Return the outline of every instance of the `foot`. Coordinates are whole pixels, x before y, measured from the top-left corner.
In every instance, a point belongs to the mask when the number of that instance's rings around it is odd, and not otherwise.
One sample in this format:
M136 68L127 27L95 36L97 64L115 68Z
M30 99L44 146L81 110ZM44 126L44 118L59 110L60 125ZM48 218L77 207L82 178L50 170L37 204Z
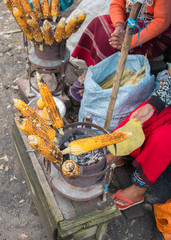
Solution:
M123 166L124 162L122 156L117 156L114 163L117 165L115 166ZM110 153L106 154L106 157L108 162L112 162L114 159L114 155Z
M125 189L118 192L118 194L114 193L115 194L111 194L112 199L114 200L117 205L126 207L130 205L130 202L132 202L134 203L143 201L145 192L146 192L146 188L141 188L133 184L129 187ZM123 196L123 200L122 198ZM128 200L130 201L127 201Z
M84 84L84 80L87 72L87 70L85 70L82 75L78 77L78 82L83 85Z

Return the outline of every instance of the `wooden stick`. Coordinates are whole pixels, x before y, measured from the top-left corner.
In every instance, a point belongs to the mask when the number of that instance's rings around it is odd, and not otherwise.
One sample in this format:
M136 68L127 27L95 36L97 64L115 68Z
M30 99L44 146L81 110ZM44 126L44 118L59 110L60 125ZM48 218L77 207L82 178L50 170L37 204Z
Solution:
M132 28L127 24L126 32L122 46L118 64L115 76L111 95L109 104L106 118L104 127L107 131L109 129L115 104L116 102L118 92L121 80L122 80L123 73L125 66L125 64L129 50L131 42L134 29L135 28ZM132 7L131 9L130 16L131 19L136 20L138 16L141 9L142 3L136 2Z
M4 33L6 34L17 33L21 32L21 29L15 29L17 30L13 30L5 32Z

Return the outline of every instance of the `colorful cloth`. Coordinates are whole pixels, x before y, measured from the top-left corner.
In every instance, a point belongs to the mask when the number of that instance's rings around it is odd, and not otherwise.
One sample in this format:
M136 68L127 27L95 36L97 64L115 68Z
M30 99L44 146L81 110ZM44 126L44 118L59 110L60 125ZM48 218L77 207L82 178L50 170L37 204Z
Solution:
M146 184L150 185L154 184L157 179L168 166L171 161L171 143L170 139L171 127L171 106L169 106L162 111L159 115L156 110L151 118L143 124L143 129L145 136L145 141L142 146L131 153L130 156L134 158L132 165L137 169L142 179ZM129 119L131 114L116 128L122 127ZM138 108L146 104L144 101Z
M104 15L95 18L91 22L86 29L82 35L77 45L72 54L72 57L84 60L88 66L94 65L108 57L117 52L118 50L113 48L109 43L109 39L114 29L112 22L109 15ZM129 53L132 54L138 54L147 55L148 59L155 57L160 56L167 48L171 46L171 25L168 29L159 36L154 38L149 41L145 43L140 47L132 48ZM141 28L144 26L144 23L139 19L139 24ZM138 29L135 30L138 31Z

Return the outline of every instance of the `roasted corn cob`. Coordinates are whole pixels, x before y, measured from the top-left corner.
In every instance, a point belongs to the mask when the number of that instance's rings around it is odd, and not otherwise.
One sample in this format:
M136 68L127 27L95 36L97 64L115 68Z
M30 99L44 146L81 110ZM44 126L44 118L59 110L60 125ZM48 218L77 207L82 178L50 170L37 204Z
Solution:
M50 8L48 0L41 0L41 8L43 16L44 19L51 18Z
M54 139L54 138L56 135L56 131L54 129L47 125L46 121L44 120L30 107L26 103L19 99L14 99L14 105L20 112L23 116L24 117L28 118L36 127L40 127L42 131L48 135L50 139Z
M114 133L105 134L82 139L76 140L69 143L69 147L67 148L62 151L63 155L69 153L70 153L73 155L78 155L91 151L104 147L108 146L112 144L115 144L119 142L123 141L128 138L131 134L132 133L124 132L112 132Z
M31 40L33 39L33 37L30 29L25 19L24 17L23 19L23 13L18 9L14 7L13 10L13 14L19 26L25 35Z
M25 12L25 15L28 14L34 18L36 19L36 17L33 10L32 10L31 6L28 1L29 0L20 0L21 3Z
M36 135L53 142L54 141L56 142L55 136L56 134L55 132L49 136L48 133L43 130L39 125L40 124L35 124L31 119L27 118L25 118L15 117L15 121L17 126L26 136L33 135L35 134Z
M75 30L77 24L78 18L77 14L76 16L75 14L69 21L66 26L65 29L64 37L67 38L69 38L71 35Z
M22 5L20 1L21 0L11 0L11 1L14 6L15 7L20 10L23 14L25 17L25 13Z
M27 16L27 23L31 30L33 38L36 40L34 41L41 42L43 41L43 34L38 23L37 22L34 18L28 15Z
M53 31L52 26L46 19L43 24L43 34L44 40L47 45L51 45L53 44L55 40Z
M69 160L65 161L62 165L62 171L65 176L69 178L74 178L80 175L80 169L76 162L72 160Z
M43 16L40 3L39 0L32 0L33 7L34 11L35 14L37 19L39 19L43 17Z
M57 25L57 26L54 37L56 38L54 39L58 42L61 42L63 38L65 30L65 18L61 18L58 24Z
M43 80L40 75L40 74L37 73L38 86L39 90L39 91L47 109L53 128L57 130L62 134L63 134L63 128L64 124L63 120L61 116L51 93L47 85Z
M75 28L74 32L76 32L80 27L83 23L85 21L86 15L85 11L80 12L77 16L78 16L78 18Z
M51 14L53 22L56 22L59 12L59 0L51 0Z
M10 12L13 14L13 8L14 6L11 0L3 0L4 3Z
M61 152L58 148L57 146L56 146L51 142L36 135L29 135L28 137L28 141L29 145L44 157L48 160L56 164L61 164L63 161L63 156Z

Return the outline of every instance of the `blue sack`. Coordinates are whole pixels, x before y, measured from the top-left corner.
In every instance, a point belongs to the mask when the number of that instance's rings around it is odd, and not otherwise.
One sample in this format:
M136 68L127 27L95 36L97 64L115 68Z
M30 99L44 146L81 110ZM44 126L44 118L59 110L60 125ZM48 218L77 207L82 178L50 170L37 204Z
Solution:
M106 117L111 94L113 88L103 90L98 83L99 83L108 77L116 73L120 52L117 52L94 66L89 67L85 78L84 87L84 93L79 112L79 121L83 121L83 119L87 116L91 117L93 122L94 123L102 127L104 127ZM155 77L150 74L150 66L148 61L146 58L146 76L141 79L137 85L129 85L120 87L118 93L112 118L110 126L109 131L111 131L117 127L129 114L133 110L140 104L144 101L148 99L152 93L155 87ZM128 55L127 60L125 66L125 70L129 69L133 72L137 72L143 65L144 67L145 56L141 55Z
M59 3L59 11L64 11L65 10L72 5L74 1L72 0L60 0ZM32 0L29 0L29 2L32 8L33 8ZM40 2L42 1L40 0L39 0Z

